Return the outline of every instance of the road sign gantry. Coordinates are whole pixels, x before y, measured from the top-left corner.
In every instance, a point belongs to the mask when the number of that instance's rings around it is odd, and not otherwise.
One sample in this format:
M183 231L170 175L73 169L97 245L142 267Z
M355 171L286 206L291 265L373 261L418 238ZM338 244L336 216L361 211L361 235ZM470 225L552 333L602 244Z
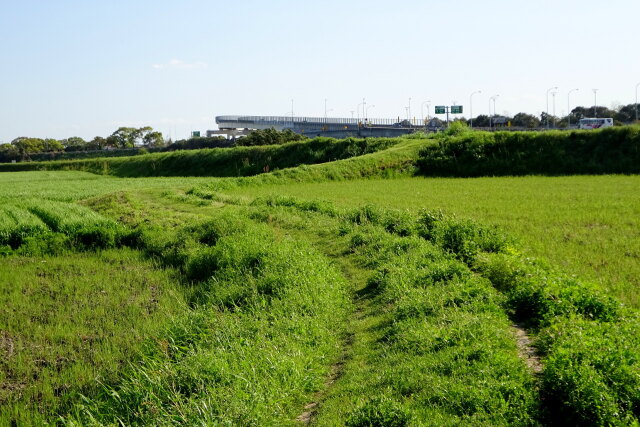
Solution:
M449 114L462 114L463 112L463 106L459 106L455 105L453 106L435 106L435 114L446 114L447 116L447 127L449 123Z

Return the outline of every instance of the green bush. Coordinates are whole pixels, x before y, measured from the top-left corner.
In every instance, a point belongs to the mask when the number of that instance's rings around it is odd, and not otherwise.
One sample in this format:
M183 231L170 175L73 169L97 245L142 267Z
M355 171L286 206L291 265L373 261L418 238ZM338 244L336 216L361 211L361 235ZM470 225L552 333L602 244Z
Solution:
M457 134L440 139L439 144L427 146L421 150L418 165L423 174L434 176L485 176L547 174L553 175L578 174L640 173L640 126L626 126L607 128L595 131L512 132L478 132Z
M376 398L369 401L349 415L346 422L346 427L400 427L409 426L411 419L410 414L403 409L398 403L388 398Z
M329 138L315 138L310 140L291 142L281 145L245 146L159 153L153 153L143 156L85 159L66 161L38 162L27 162L0 165L0 171L51 170L80 170L100 174L106 174L124 177L175 176L210 176L229 177L250 176L285 168L290 168L308 164L315 164L353 157L386 149L402 141L398 138L352 139L336 140Z
M516 319L533 327L544 326L554 322L556 318L564 316L578 316L591 320L610 322L618 320L621 314L621 306L616 300L599 292L592 287L579 281L556 274L531 260L524 260L514 255L504 254L484 254L476 259L475 268L507 296L507 307L512 310Z
M510 242L508 237L495 228L484 227L471 220L460 220L453 217L448 217L441 212L422 211L419 216L418 223L418 234L427 240L436 244L465 262L471 263L479 252L500 252L506 250Z
M638 361L637 351L640 346L640 324L635 316L617 324L602 323L576 319L565 319L543 330L539 342L542 351L547 355L542 380L542 396L547 404L547 418L554 420L561 419L571 425L635 425L640 417L640 365Z

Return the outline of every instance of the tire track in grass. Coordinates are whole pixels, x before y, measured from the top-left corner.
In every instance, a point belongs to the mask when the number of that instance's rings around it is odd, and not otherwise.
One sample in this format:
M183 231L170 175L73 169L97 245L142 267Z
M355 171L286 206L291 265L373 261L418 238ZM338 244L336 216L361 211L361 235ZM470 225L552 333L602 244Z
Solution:
M340 360L331 366L329 374L328 374L324 385L324 389L317 392L314 397L313 400L304 406L304 412L297 417L296 421L304 425L311 425L315 419L319 406L324 399L331 386L341 377L350 358L350 350L353 344L354 334L350 332L347 336L344 341Z
M324 385L324 388L316 393L312 401L304 406L304 410L295 420L304 425L314 425L320 408L322 404L326 399L335 383L342 377L348 364L353 360L353 347L361 332L361 324L367 315L363 306L364 300L367 296L362 293L365 289L366 282L357 278L358 274L354 274L354 269L358 267L351 264L337 248L332 244L333 242L324 241L324 243L314 245L323 251L325 255L337 262L342 273L353 286L354 291L352 301L354 308L349 320L347 331L343 340L343 345L340 359L332 365Z

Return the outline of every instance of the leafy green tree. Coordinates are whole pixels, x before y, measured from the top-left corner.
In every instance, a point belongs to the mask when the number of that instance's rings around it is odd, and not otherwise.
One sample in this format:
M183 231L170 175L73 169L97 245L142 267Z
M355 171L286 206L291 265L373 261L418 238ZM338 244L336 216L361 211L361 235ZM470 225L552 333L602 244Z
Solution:
M19 153L23 155L28 154L39 153L44 151L44 140L40 138L20 137L17 137L10 143L15 146Z
M298 134L289 129L282 131L278 131L273 128L268 129L252 131L248 136L240 138L236 141L237 145L249 146L268 145L277 145L295 141L300 141L307 138L302 135Z
M116 148L131 148L135 146L135 144L141 133L139 129L130 127L120 127L107 138L108 144L113 146Z
M622 107L618 110L614 116L613 115L614 120L624 123L631 123L635 121L636 117L636 104L629 104Z
M149 126L139 128L127 127L120 127L107 138L107 146L111 146L115 148L131 148L137 146L135 145L143 144L147 145L147 142L152 142L155 144L160 144L157 134L160 134L160 139L162 139L161 133L155 131ZM164 145L164 141L162 141L162 145ZM146 136L151 134L151 136Z
M150 147L164 147L165 143L162 133L158 131L149 131L144 135L142 139L143 145Z
M60 141L64 147L64 150L68 152L75 151L81 151L86 149L86 141L80 137L74 136Z
M20 154L17 148L12 144L8 143L0 144L0 162L9 162L13 160L17 160L20 158Z
M63 151L64 147L61 142L55 139L47 138L48 139L44 139L44 146L43 151L46 152L56 152Z
M473 127L489 127L490 123L489 122L489 116L485 115L478 115L477 117L473 119Z
M532 129L533 128L537 128L541 126L541 121L535 116L530 114L524 113L519 113L514 116L512 120L511 119L512 126Z
M100 150L104 149L107 145L107 142L105 138L98 136L96 136L90 141L86 144L86 148L89 150Z

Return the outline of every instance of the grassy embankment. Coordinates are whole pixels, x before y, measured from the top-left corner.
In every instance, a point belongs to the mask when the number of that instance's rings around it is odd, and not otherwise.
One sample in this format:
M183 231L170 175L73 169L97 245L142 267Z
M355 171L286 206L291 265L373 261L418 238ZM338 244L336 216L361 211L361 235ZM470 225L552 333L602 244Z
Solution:
M72 234L77 230L112 228L95 226L106 218L87 214L88 227L69 227L23 200L5 197L46 223L22 232L28 239L10 242L5 260L27 263L34 259L28 238L49 234L67 239L69 249L89 258L102 256L93 249L112 244L133 246L164 267L164 272L179 279L166 290L177 298L176 311L152 331L139 324L142 340L131 343L130 355L122 359L81 340L78 353L103 354L116 369L90 373L107 380L82 386L72 363L61 368L73 370L62 388L48 383L38 373L20 387L10 388L3 413L26 422L53 418L84 423L126 422L163 423L180 420L191 422L293 423L296 415L320 424L414 423L439 425L459 423L532 424L563 418L584 424L630 423L638 416L637 367L634 362L638 345L636 315L596 289L522 256L520 249L500 233L434 213L396 212L370 207L342 210L326 203L282 198L253 201L218 193L274 180L341 179L339 167L348 169L348 177L378 174L399 159L404 171L416 162L407 155L417 144L402 153L373 155L328 165L308 167L255 178L215 182L214 188L199 188L187 195L179 191L134 191L98 198L88 204L107 217L119 219L113 239L89 233ZM517 348L509 321L519 321L536 340L543 356L540 382L526 367L526 359ZM21 366L37 371L39 364L11 353L7 373L11 374ZM3 344L32 339L13 328ZM45 331L55 330L47 320L31 315L32 322ZM30 284L13 304L30 305ZM92 193L77 186L62 200ZM31 246L43 252L63 250L56 244ZM82 309L72 322L92 325ZM117 331L101 340L104 345L117 345ZM24 357L42 345L37 343L20 351ZM35 271L28 271L24 284L33 282ZM109 307L119 319L123 307ZM67 339L54 343L64 352ZM51 283L46 265L43 282ZM122 181L140 188L145 184Z
M161 424L179 420L186 422L282 423L294 418L304 404L322 384L330 366L338 357L347 305L345 283L338 271L308 245L275 235L268 227L254 223L241 209L231 215L217 208L206 212L216 215L213 220L204 215L163 210L147 224L118 225L128 231L125 244L141 251L95 252L111 234L103 217L77 205L69 206L68 212L92 212L74 222L84 221L84 227L66 227L68 220L52 221L61 203L49 202L38 208L28 206L46 225L4 247L8 256L1 261L3 306L12 312L1 327L4 361L2 367L2 423L40 423L57 419L84 424L123 423ZM146 278L129 271L143 253L164 268ZM74 230L98 229L98 234L84 234L77 240ZM166 221L180 226L175 230L165 228ZM62 244L48 236L67 238ZM14 223L3 217L6 229ZM151 263L143 260L141 270ZM162 312L156 307L162 299Z
M187 176L208 176L227 177L255 175L279 169L295 167L300 165L321 163L358 156L388 148L402 141L396 138L356 139L337 140L329 138L317 138L308 141L296 142L275 146L220 148L147 154L127 157L117 157L41 162L24 162L12 164L0 164L0 172L9 172L43 170L75 170L121 177Z
M498 226L518 239L528 254L546 259L560 269L597 283L631 306L640 307L640 297L637 291L640 287L640 215L640 176L607 175L603 176L460 178L401 178L390 180L356 180L340 182L291 182L286 185L230 186L221 191L230 196L251 198L279 194L305 198L310 197L330 201L343 208L370 203L377 206L417 212L421 209L439 210L465 218L472 218L484 224ZM197 188L202 191L210 186Z

